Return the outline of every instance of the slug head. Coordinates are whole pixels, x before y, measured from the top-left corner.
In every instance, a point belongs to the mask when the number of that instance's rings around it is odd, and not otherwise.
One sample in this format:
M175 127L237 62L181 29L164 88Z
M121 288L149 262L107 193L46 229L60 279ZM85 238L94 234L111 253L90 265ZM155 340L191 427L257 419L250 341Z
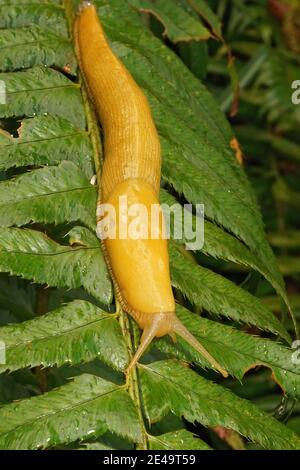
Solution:
M165 312L163 313L155 313L146 317L143 322L144 326L143 332L139 346L126 371L126 375L128 375L133 367L134 367L147 348L155 337L160 337L169 334L174 341L177 335L181 337L191 346L203 356L214 369L221 373L224 377L228 377L228 372L220 365L179 320L174 312Z

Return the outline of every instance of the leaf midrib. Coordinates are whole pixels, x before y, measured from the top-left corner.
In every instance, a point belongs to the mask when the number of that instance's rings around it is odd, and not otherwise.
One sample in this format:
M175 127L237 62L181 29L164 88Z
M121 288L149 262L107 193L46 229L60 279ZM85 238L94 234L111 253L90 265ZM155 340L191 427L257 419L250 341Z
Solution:
M13 206L28 200L37 199L41 198L54 196L72 192L81 191L79 192L91 190L95 191L95 187L91 185L90 186L84 187L65 189L67 190L55 191L50 193L46 193L38 194L30 196L23 196L22 199L10 200L6 200L3 205L0 201L0 210L2 206L4 207L9 206L7 205ZM0 183L0 191L1 189L1 181ZM13 186L14 182L10 184ZM0 221L0 225L1 227L1 223Z
M25 89L13 91L9 91L7 92L7 96L28 92L31 93L38 91L46 91L58 89L72 88L76 90L79 90L79 86L76 84L72 84L71 82L71 84L51 86L48 86L40 88L35 88ZM12 103L8 103L8 106L14 104ZM5 106L7 105L2 105Z
M23 138L22 137L18 137L10 139L11 138L7 137L8 140L10 140L10 143L0 145L0 149L4 148L5 147L12 147L28 145L56 140L72 138L74 138L78 136L87 136L89 135L88 131L79 131L72 134L70 134L58 135L54 137L50 137L33 140L23 141L25 142L19 142L19 140Z
M15 43L11 46L7 45L3 46L0 46L0 50L7 49L11 49L19 47L22 47L30 45L30 46L39 44L38 45L46 43L48 45L52 42L58 43L59 45L63 42L66 44L71 46L71 41L68 39L61 36L57 36L57 38L55 37L50 37L47 39L40 40L28 41L25 43Z
M98 247L90 247L84 246L74 248L70 247L69 250L66 250L53 253L41 253L25 252L13 250L5 250L1 249L1 244L0 247L0 257L2 252L6 253L20 255L37 256L41 256L39 257L46 256L44 257L53 256L58 256L64 254L74 254L74 252L77 252L81 250L97 250L100 248ZM1 265L1 260L0 263Z

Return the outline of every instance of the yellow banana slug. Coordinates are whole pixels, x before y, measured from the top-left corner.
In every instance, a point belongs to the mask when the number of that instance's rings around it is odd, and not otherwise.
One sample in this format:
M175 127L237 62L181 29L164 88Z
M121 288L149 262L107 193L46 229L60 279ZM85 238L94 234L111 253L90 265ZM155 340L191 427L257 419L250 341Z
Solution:
M171 285L169 269L168 244L164 236L164 221L158 198L160 185L161 159L159 139L147 99L128 71L112 51L107 41L95 8L90 2L84 2L81 6L75 21L74 33L76 52L80 68L103 129L105 158L100 184L100 194L97 215L98 227L103 220L102 206L114 208L113 224L115 236L109 235L101 240L105 256L113 280L117 297L123 309L134 318L143 331L140 344L127 369L127 374L137 362L155 336L159 337L169 334L174 339L176 333L183 338L206 358L212 366L226 376L226 372L184 326L175 315L175 303ZM142 237L130 234L134 218L135 209L130 216L127 210L125 220L122 201L126 201L127 208L143 207L147 215L143 218L146 232ZM156 236L152 237L153 221L150 215L154 206L159 207L156 228Z

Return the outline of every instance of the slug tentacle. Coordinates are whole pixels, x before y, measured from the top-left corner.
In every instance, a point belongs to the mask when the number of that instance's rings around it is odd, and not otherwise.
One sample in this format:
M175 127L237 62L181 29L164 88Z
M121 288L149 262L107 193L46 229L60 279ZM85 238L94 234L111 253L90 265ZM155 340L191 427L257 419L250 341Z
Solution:
M181 337L196 350L210 363L212 367L221 373L224 377L228 377L228 373L210 354L199 342L186 328L179 320L176 316L173 325L173 331Z
M186 328L180 321L173 312L169 312L168 321L166 324L165 314L156 313L152 315L152 321L145 326L141 337L140 344L135 354L126 370L127 375L136 364L154 338L169 334L174 342L176 338L175 334L177 334L196 350L210 363L213 368L221 373L224 377L228 377L228 373L210 354L199 342Z
M128 375L133 367L134 367L147 348L155 337L159 336L163 336L168 333L168 325L171 329L171 323L166 325L166 321L165 314L160 313L156 313L151 316L151 321L146 324L142 334L139 346L129 365L126 370L126 375ZM175 317L175 313L171 312L170 313L171 318Z
M115 291L122 308L134 318L143 331L140 344L126 371L127 375L154 338L169 334L173 340L179 335L206 358L212 366L226 376L226 372L184 326L175 315L175 303L170 279L168 246L164 231L164 220L159 201L161 162L160 143L147 99L125 67L112 51L97 15L96 8L89 2L84 2L79 9L74 28L75 48L80 68L89 93L103 128L105 156L99 191L99 203L97 207L97 233L101 241L105 258L115 287ZM133 236L129 233L132 226L138 231L137 221L132 219L131 209L141 205L146 211L146 216L140 216L146 224L146 236ZM116 228L115 234L104 237L103 221L107 218L108 227ZM102 211L104 205L114 208L114 213L106 216ZM129 215L124 223L124 213L123 200L127 202ZM156 223L152 222L153 207L158 209Z

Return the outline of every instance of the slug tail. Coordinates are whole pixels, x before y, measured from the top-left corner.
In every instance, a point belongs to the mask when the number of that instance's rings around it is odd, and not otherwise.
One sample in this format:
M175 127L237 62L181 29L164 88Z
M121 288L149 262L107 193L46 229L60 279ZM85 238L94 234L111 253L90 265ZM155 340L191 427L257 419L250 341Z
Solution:
M173 331L181 337L197 351L210 363L212 367L221 373L225 378L228 377L228 373L210 354L198 341L185 327L178 319L179 318L175 317L173 325Z

